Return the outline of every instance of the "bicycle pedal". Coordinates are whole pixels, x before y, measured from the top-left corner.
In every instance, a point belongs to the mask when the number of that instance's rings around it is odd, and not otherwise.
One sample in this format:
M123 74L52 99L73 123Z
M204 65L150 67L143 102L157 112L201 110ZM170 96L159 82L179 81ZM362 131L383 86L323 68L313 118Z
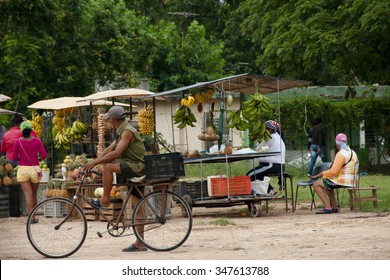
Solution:
M101 238L104 236L99 232L97 232L98 237Z

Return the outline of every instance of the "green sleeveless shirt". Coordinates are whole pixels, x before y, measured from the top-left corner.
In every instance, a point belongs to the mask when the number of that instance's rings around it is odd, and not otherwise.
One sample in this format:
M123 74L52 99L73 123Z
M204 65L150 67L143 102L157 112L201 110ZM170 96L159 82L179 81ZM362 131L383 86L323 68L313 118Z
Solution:
M116 136L115 141L117 145L121 139L121 135L125 130L129 130L133 133L135 137L135 141L129 145L120 158L121 162L126 162L130 167L137 175L141 176L145 175L145 171L144 158L146 152L143 141L142 141L140 136L136 129L130 125L126 120L116 129Z

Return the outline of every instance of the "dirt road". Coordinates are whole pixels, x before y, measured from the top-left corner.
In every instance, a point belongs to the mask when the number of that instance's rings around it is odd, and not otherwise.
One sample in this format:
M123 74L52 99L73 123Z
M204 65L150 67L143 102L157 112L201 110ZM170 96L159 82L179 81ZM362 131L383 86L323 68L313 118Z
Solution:
M125 259L191 260L217 259L234 260L254 259L271 260L390 260L390 218L389 213L372 213L352 212L347 209L342 209L341 213L326 215L317 215L309 210L299 210L295 213L285 212L283 208L277 209L271 209L270 214L264 214L260 217L243 216L245 207L237 207L208 209L204 208L194 208L194 225L190 237L184 245L172 252L157 252L151 251L132 253L124 253L120 250L134 241L134 235L122 238L114 238L106 234L101 238L97 237L96 231L104 231L106 224L102 222L89 222L88 236L84 244L78 252L66 259L72 260L121 260ZM0 260L42 260L46 259L32 248L27 238L25 229L26 217L0 219ZM218 224L221 220L228 224L223 226Z

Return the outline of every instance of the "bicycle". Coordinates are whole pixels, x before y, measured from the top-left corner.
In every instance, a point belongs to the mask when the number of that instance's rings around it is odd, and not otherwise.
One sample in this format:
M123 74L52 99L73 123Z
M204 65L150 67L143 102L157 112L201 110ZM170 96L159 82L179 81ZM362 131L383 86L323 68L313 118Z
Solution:
M117 218L111 219L101 210L93 206L81 192L84 187L86 173L83 173L80 183L72 199L55 197L44 200L34 207L28 217L26 228L28 239L35 250L44 256L50 258L66 258L79 250L86 239L88 226L86 215L77 202L79 198L94 208L97 215L107 222L107 229L104 233L96 232L100 238L107 231L112 237L122 237L134 234L147 248L156 251L168 251L176 249L184 243L188 238L192 229L192 214L187 202L179 195L167 189L177 183L177 179L136 183L128 181L129 190ZM126 206L129 200L132 191L137 191L141 198L134 208L130 224L125 224L123 220ZM148 185L153 186L153 191L146 195L139 188ZM180 206L180 211L173 211L173 202ZM124 234L126 230L132 228L134 233ZM139 229L143 224L144 230Z

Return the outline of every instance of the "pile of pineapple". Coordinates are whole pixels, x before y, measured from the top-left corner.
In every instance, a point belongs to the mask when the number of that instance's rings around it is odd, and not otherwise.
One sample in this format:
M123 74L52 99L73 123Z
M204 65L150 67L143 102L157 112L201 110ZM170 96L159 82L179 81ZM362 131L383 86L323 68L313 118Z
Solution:
M8 187L13 186L18 184L16 176L17 172L17 167L14 169L7 159L3 158L5 157L1 157L0 160L0 188L1 186Z
M45 193L46 198L53 197L62 197L66 198L67 196L66 183L63 181L56 180L52 180L48 182L47 187Z
M84 153L80 155L66 155L62 163L57 166L60 170L61 171L56 172L54 177L57 178L62 179L64 174L63 175L61 170L64 166L66 170L66 172L65 179L68 183L76 181L81 177L79 168L89 161L88 160L87 157L85 153Z

